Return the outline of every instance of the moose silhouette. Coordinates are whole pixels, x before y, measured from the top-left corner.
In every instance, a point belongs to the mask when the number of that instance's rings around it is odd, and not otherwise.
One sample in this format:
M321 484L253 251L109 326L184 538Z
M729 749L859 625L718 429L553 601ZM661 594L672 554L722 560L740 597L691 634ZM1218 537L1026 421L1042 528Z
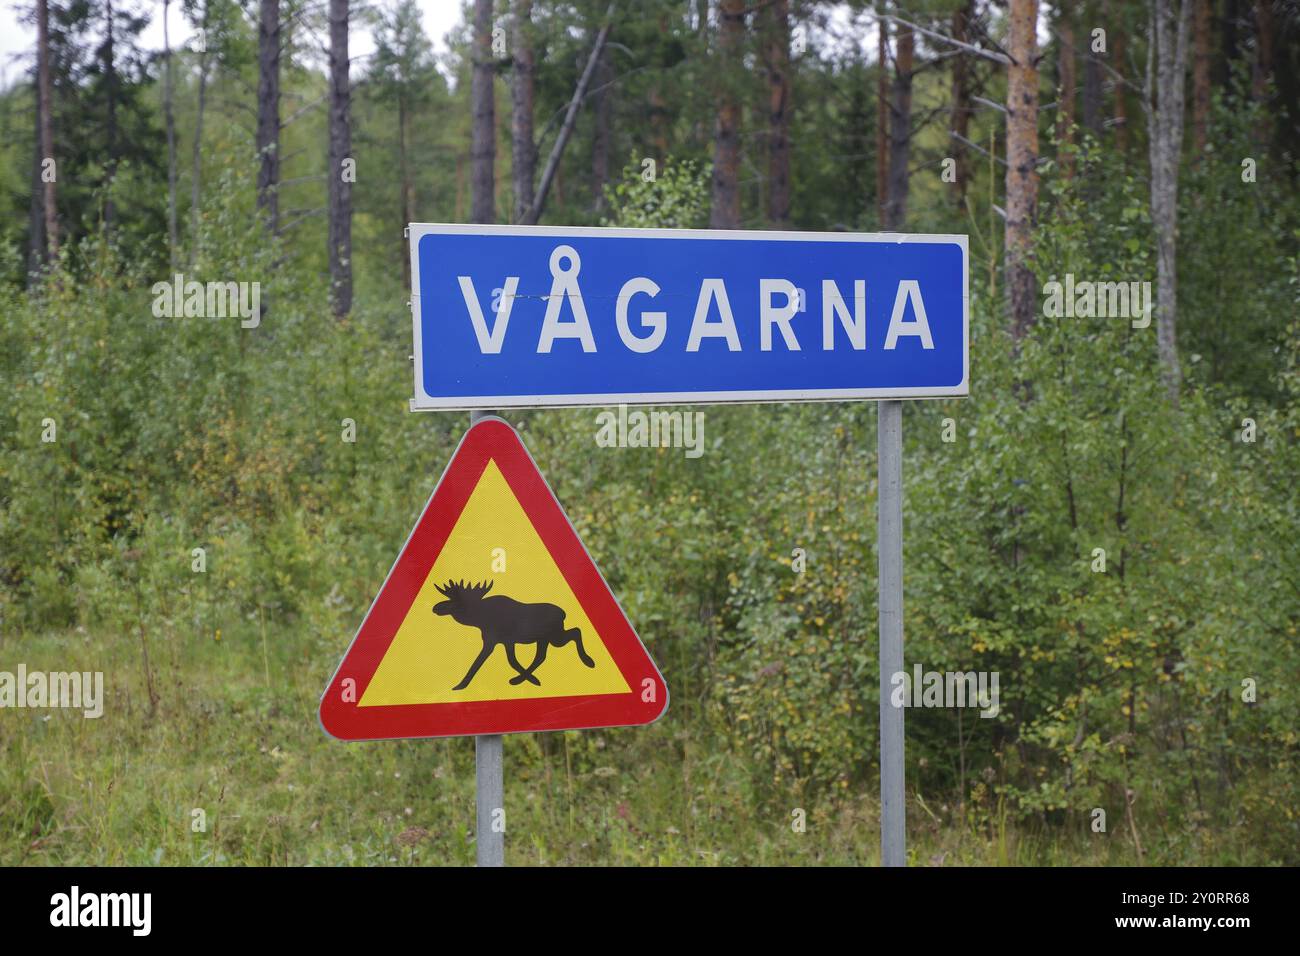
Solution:
M486 596L493 586L491 582L470 585L449 581L446 586L434 586L447 599L435 605L432 610L437 615L450 616L458 623L479 629L484 646L464 677L452 690L464 690L498 644L503 646L509 663L518 674L509 680L513 686L526 682L542 686L534 671L545 661L549 647L561 648L572 641L582 663L589 668L595 668L595 661L585 652L579 627L564 629L566 611L550 603L527 604L503 595ZM517 644L536 644L535 656L527 669L521 666L516 655Z

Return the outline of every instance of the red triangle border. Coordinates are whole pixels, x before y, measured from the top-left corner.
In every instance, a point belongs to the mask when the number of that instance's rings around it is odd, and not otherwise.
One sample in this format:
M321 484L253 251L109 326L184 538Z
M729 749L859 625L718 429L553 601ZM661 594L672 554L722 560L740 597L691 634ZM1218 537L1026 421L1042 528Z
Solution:
M517 433L502 419L490 416L475 423L464 435L321 699L318 718L327 734L345 740L423 738L640 725L655 721L668 709L668 687ZM360 701L490 460L495 462L630 688L628 693L528 699L360 707L343 701L343 681L354 679L356 701ZM642 702L642 683L647 677L655 681L655 702Z

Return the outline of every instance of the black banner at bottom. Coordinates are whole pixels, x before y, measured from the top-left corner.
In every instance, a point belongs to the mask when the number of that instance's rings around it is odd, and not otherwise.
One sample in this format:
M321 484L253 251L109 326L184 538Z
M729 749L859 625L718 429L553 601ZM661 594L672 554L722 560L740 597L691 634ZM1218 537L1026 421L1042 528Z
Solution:
M365 937L386 948L415 944L438 948L477 934L490 945L566 941L593 948L613 932L619 949L641 933L658 942L669 932L686 945L716 938L731 946L749 939L770 946L787 931L849 934L851 940L949 943L954 933L972 944L977 938L1020 938L1025 931L1049 930L1057 940L1105 937L1185 941L1194 937L1230 945L1244 934L1288 926L1293 871L1238 869L672 869L455 870L435 869L13 869L0 870L0 918L9 944L34 937L90 942L95 937L129 946L145 939L173 943L238 944L246 941L343 944Z

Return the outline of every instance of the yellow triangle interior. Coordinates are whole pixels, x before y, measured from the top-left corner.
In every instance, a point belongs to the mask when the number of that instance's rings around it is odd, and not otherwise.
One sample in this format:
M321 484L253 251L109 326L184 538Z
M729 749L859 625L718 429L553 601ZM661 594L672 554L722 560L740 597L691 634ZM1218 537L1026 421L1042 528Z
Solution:
M445 703L490 700L515 700L630 692L627 684L494 461L490 461L363 696L358 706ZM488 598L501 595L526 604L553 604L565 611L564 629L579 628L583 646L596 667L590 669L581 662L575 643L548 647L546 658L534 673L541 686L529 682L509 683L519 673L509 664L504 646L496 645L466 688L454 691L485 646L478 628L432 612L433 607L446 599L434 586L462 580L468 583L492 582ZM538 645L521 643L515 645L517 661L526 669L532 664Z

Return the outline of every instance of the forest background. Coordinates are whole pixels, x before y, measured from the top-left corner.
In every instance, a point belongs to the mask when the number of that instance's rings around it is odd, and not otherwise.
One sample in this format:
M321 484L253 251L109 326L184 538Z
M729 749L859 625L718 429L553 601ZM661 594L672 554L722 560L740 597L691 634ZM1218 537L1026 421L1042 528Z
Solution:
M971 237L971 397L908 403L905 413L905 659L929 670L999 672L1000 712L915 708L906 714L909 858L913 863L1300 863L1300 324L1300 5L1291 0L813 2L788 0L473 0L436 56L415 0L180 0L20 0L12 12L37 35L0 97L0 542L0 670L104 671L105 716L7 709L0 714L0 863L467 863L473 860L473 745L465 739L343 746L319 732L315 703L463 430L467 415L411 413L408 221L960 233ZM878 856L874 409L871 402L705 408L705 451L597 448L597 410L510 413L673 690L670 713L649 729L511 736L505 743L509 863L876 863ZM260 283L262 321L156 316L151 286L179 273L192 280ZM1046 289L1065 279L1152 283L1150 326L1121 317L1051 315ZM145 48L148 20L187 23L185 43ZM348 38L365 29L374 52L349 57Z

